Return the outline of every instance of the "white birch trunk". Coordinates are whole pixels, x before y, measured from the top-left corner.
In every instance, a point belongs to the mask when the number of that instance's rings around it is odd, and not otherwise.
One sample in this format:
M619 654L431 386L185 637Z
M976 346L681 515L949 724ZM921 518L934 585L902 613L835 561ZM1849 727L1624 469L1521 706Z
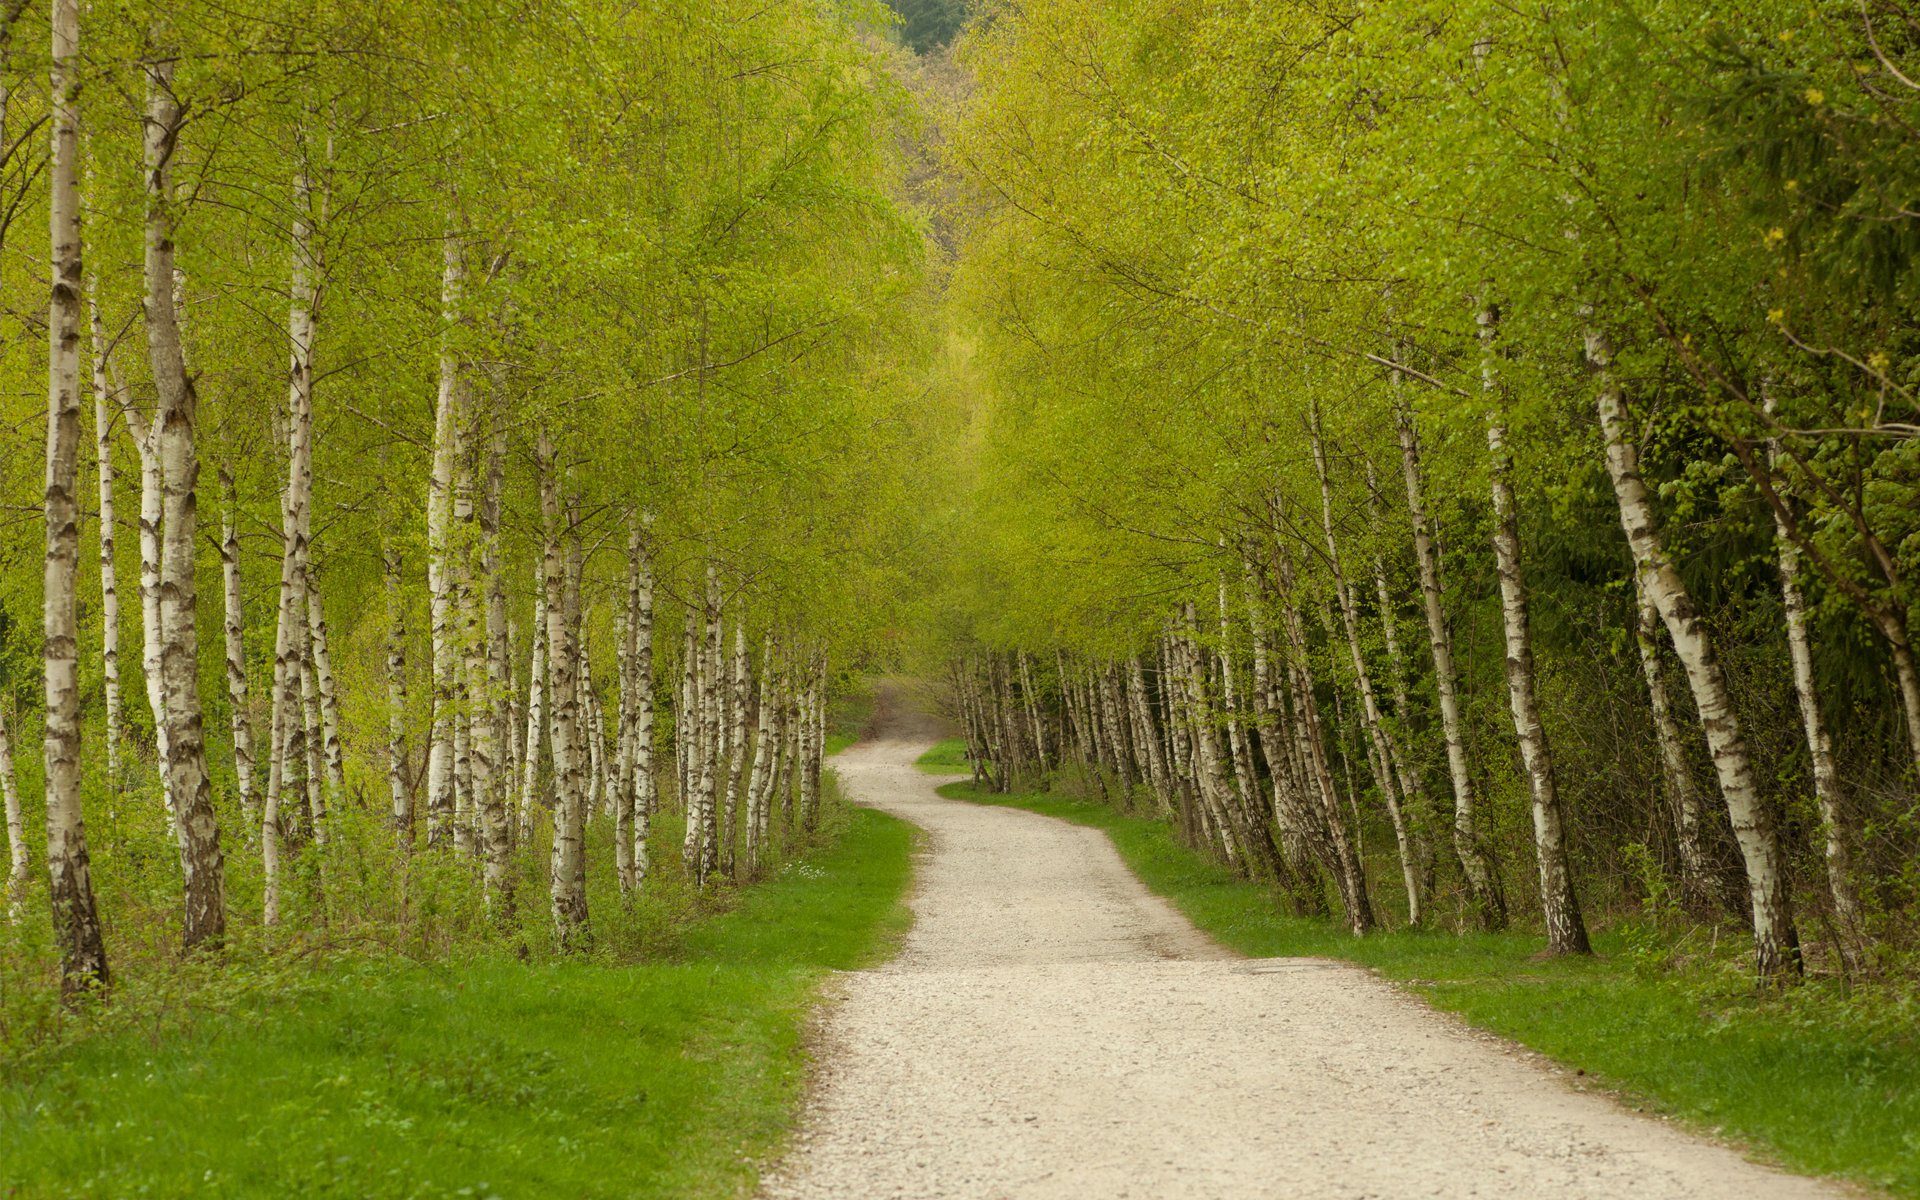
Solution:
M654 577L649 544L645 532L636 543L633 669L634 705L633 803L634 809L632 860L635 888L643 885L650 868L651 819L658 806L653 756L654 744Z
M81 215L77 176L79 129L79 0L51 0L49 207L50 255L48 410L44 504L46 535L43 587L43 656L46 721L44 743L50 908L61 965L61 993L68 1000L108 984L109 974L94 897L82 807L81 721L78 676L77 583L79 551L78 447L80 438L80 309L82 296Z
M112 409L118 402L109 384L105 329L97 298L97 282L88 281L94 295L89 307L92 347L92 374L99 504L99 566L102 602L102 668L103 674L106 765L110 790L118 791L125 778L121 754L122 699L119 654L120 614L116 559L115 470L112 453Z
M540 486L544 533L543 563L553 708L551 726L556 798L554 809L550 886L556 943L563 951L578 948L585 936L588 917L584 880L584 841L585 807L579 767L577 673L579 658L574 639L578 601L576 574L562 554L563 520L554 452L544 428L539 433Z
M720 817L717 800L724 732L722 722L725 686L721 624L721 598L716 567L707 565L706 632L698 652L701 656L700 676L699 731L696 743L699 762L697 788L700 817L697 882L704 888L719 866Z
M1511 458L1504 439L1504 425L1497 406L1488 410L1487 437L1494 521L1493 542L1500 588L1510 710L1530 791L1540 892L1549 953L1584 954L1592 952L1574 885L1551 749L1538 705L1526 589L1521 560L1516 503L1511 484ZM1492 387L1490 352L1484 368ZM1491 337L1483 325L1483 338Z
M401 586L401 560L397 549L390 542L383 547L383 569L388 617L386 656L387 722L388 726L387 771L390 816L398 843L404 851L411 852L414 844L414 823L406 744L407 702L405 668L405 609Z
M29 877L30 864L8 715L8 704L0 699L0 804L4 805L5 832L8 840L9 868L6 888L9 922L16 925L21 918L25 892Z
M1681 864L1682 890L1688 901L1699 907L1715 897L1713 872L1708 859L1698 788L1688 761L1683 736L1668 692L1658 644L1661 622L1657 609L1635 575L1636 643L1646 685L1667 798L1674 808L1677 847Z
M1362 707L1361 716L1370 751L1369 761L1374 779L1387 808L1394 834L1407 897L1409 926L1420 927L1424 918L1419 861L1392 767L1397 755L1383 721L1360 638L1358 614L1343 565L1334 525L1331 484L1317 404L1311 408L1311 444L1321 496L1322 524L1334 589Z
M1395 403L1395 423L1402 454L1403 475L1439 705L1454 802L1453 844L1482 929L1493 931L1507 926L1506 905L1490 850L1478 830L1475 796L1458 693L1457 677L1445 613L1439 556L1425 508L1418 439L1412 412L1403 400Z
M1640 579L1659 611L1690 684L1737 841L1746 865L1753 918L1756 972L1763 980L1778 981L1800 974L1801 961L1780 845L1772 812L1762 796L1723 669L1683 580L1667 555L1654 522L1653 506L1639 469L1637 447L1628 434L1625 399L1612 368L1612 348L1605 334L1590 324L1586 337L1586 357L1598 374L1596 394L1608 466L1622 522Z
M435 847L453 843L455 835L455 727L458 709L458 670L454 620L453 514L457 432L461 424L462 384L459 361L452 342L465 282L465 255L460 240L449 234L443 249L442 310L446 327L440 355L431 477L426 508L432 661L433 701L426 788L428 846Z
M483 605L469 591L468 602L485 611L468 654L467 694L474 700L470 711L471 769L479 848L483 859L483 885L490 913L500 923L514 911L510 854L513 843L509 801L513 780L512 765L502 758L510 688L505 655L506 601L500 558L500 510L505 479L505 432L496 431L490 448L487 477L480 515L480 572L484 593Z
M220 548L223 573L223 626L227 684L238 796L246 828L251 828L257 819L253 784L255 771L244 641L244 610L236 518L237 499L231 474L222 469L224 505Z
M1864 931L1860 904L1852 876L1854 830L1843 806L1840 774L1834 758L1831 735L1822 711L1814 670L1805 596L1801 581L1801 553L1782 514L1775 512L1776 551L1792 672L1807 746L1816 802L1822 821L1824 859L1836 927L1840 934L1842 958L1851 966L1858 966ZM1769 443L1768 464L1771 471L1779 456L1777 441ZM1769 388L1763 397L1770 416L1775 402Z
M343 748L340 735L339 703L331 661L328 630L320 590L310 583L307 594L312 657L320 714L321 746L329 810L340 808L345 789Z
M146 131L145 310L149 357L159 401L155 422L163 477L163 535L160 585L161 669L167 746L165 767L177 816L184 896L183 940L187 949L218 942L225 933L224 864L205 753L203 707L199 688L196 557L198 457L196 445L197 399L186 368L176 310L170 166L182 117L172 91L172 61L155 59L145 64L148 86Z
M772 634L768 633L764 638L758 686L757 720L751 771L747 791L747 842L745 852L745 877L749 880L758 879L768 831L768 805L775 767L774 730L776 644Z
M544 580L535 604L525 731L525 753L520 784L518 819L518 838L523 845L531 839L535 812L539 805L539 777L544 743L545 692L548 681L548 624Z

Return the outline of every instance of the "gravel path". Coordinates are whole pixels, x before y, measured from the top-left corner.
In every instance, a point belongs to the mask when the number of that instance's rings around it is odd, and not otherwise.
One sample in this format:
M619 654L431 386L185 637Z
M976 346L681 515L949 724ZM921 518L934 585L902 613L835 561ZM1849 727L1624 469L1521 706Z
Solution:
M1757 1200L1847 1196L1847 1191L1765 1169L1599 1096L1577 1092L1535 1058L1467 1030L1353 966L1312 959L1241 960L1220 949L1134 879L1102 833L1027 813L944 800L911 764L928 742L920 739L863 742L834 761L853 797L916 823L931 835L913 901L916 923L899 958L879 970L846 974L820 1036L821 1073L796 1147L765 1183L766 1200L877 1200L884 1198L1484 1197Z

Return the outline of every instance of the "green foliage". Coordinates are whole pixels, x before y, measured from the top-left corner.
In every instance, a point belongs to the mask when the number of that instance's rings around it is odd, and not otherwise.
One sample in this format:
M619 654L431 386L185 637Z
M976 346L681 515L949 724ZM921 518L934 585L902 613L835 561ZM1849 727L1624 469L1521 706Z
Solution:
M805 1080L804 1030L823 972L871 965L896 945L905 928L912 827L869 809L838 809L824 847L791 861L721 914L660 925L658 954L639 962L612 957L528 962L482 947L436 962L318 947L316 957L238 951L225 965L199 964L161 984L177 992L121 995L112 1018L57 1047L10 1062L0 1074L0 1123L8 1132L0 1182L18 1196L621 1196L750 1195L757 1169L790 1132Z
M1629 922L1599 933L1594 958L1541 958L1532 935L1400 931L1354 940L1328 922L1284 915L1274 894L1183 847L1163 821L1122 815L1100 803L1052 794L988 795L963 782L944 785L941 794L978 803L1004 804L1102 829L1146 886L1170 900L1202 930L1235 952L1256 957L1311 955L1360 963L1477 1026L1522 1043L1606 1085L1637 1109L1673 1114L1700 1129L1738 1139L1793 1168L1851 1179L1906 1197L1920 1196L1920 1161L1912 1133L1920 1124L1920 1000L1909 985L1848 990L1834 982L1784 994L1755 995L1737 938L1691 946L1666 936L1668 950L1680 950L1661 972L1640 973L1631 947L1650 936L1646 927Z

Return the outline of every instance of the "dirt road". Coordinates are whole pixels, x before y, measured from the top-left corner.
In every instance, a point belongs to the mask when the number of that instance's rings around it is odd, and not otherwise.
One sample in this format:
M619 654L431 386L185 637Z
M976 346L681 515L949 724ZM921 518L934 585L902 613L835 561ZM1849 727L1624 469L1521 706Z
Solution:
M1481 1197L1760 1200L1845 1196L1844 1191L1770 1170L1570 1086L1531 1057L1469 1032L1355 967L1309 959L1243 960L1221 951L1133 878L1101 833L1031 814L944 800L911 764L929 740L923 735L860 743L834 762L852 797L921 825L931 835L913 901L917 920L901 956L883 968L844 976L820 1044L821 1074L797 1146L765 1184L768 1200L877 1200L885 1198Z

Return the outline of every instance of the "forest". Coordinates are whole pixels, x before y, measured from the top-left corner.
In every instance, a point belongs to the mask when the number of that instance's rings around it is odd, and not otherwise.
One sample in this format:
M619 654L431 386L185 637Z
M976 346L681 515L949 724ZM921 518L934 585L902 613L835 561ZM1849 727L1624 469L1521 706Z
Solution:
M8 862L0 940L0 1146L0 1185L27 1195L188 1194L232 1165L221 1194L438 1194L747 1195L798 1119L824 978L885 961L942 838L871 790L898 723L907 685L958 737L925 761L972 777L960 798L1137 820L1252 906L1349 944L1517 945L1529 964L1614 961L1809 1022L1870 1023L1879 1058L1849 1098L1920 1105L1920 670L1912 640L1920 525L1920 13L1901 0L1194 4L1181 0L502 0L0 1L0 778ZM403 1041L314 1051L310 1086L364 1071L448 1159L388 1161L334 1128L314 1164L258 1138L105 1165L114 1115L218 1076L268 1109L280 1095L228 1050L230 1021L295 1039L305 1004ZM453 1191L469 1117L520 1103L469 1074L589 1053L621 995L654 996L643 1055L594 1104L676 1086L686 1107L549 1162L531 1148ZM498 1045L430 1087L390 1069L405 1042L470 1020ZM1920 1195L1920 1163L1897 1140L1866 1183ZM550 1001L578 1018L533 1051L514 1026ZM169 1110L172 1136L192 1140L228 1083ZM618 1187L588 1169L612 1154L642 1164ZM178 1074L131 1080L162 1046Z

